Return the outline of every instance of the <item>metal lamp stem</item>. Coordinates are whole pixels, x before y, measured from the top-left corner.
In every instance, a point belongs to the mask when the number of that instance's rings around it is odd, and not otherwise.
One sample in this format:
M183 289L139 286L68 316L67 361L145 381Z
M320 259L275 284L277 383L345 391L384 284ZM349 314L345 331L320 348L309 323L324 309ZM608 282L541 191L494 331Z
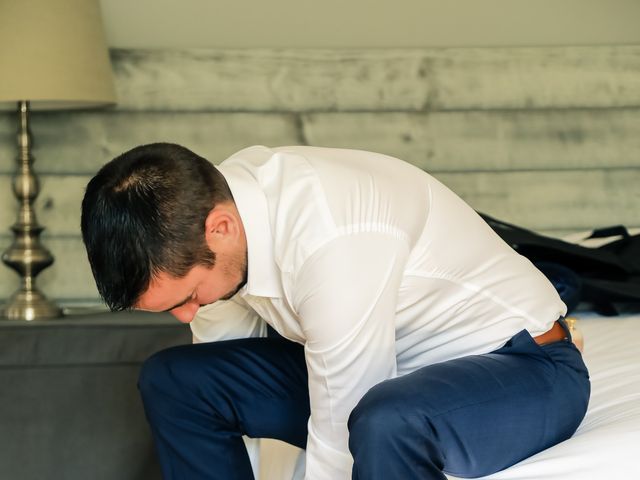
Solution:
M44 229L37 221L33 204L39 193L39 181L32 169L34 160L31 154L32 140L29 124L29 101L19 101L18 106L19 127L17 136L18 150L18 168L13 180L13 191L20 204L17 220L11 228L14 234L14 239L11 245L2 256L2 261L21 276L21 286L9 299L2 309L2 316L9 319L34 320L58 317L62 315L61 309L43 295L35 285L35 277L43 270L52 264L54 260L50 252L40 244L39 236Z

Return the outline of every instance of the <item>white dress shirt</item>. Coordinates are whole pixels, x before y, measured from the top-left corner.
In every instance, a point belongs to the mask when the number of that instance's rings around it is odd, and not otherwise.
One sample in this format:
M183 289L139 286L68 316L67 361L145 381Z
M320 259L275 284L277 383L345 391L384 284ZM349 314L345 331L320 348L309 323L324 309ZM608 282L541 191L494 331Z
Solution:
M284 337L304 345L309 378L311 413L308 428L306 479L350 479L352 459L348 449L347 422L350 412L370 387L386 379L404 375L426 365L463 356L489 352L500 347L516 333L526 328L533 336L545 332L566 309L552 285L527 259L519 255L500 239L468 205L430 175L401 160L373 152L300 146L275 148L254 146L236 153L218 167L229 184L245 228L248 245L248 282L234 298L201 308L191 325L196 343L246 336L265 335L265 321Z

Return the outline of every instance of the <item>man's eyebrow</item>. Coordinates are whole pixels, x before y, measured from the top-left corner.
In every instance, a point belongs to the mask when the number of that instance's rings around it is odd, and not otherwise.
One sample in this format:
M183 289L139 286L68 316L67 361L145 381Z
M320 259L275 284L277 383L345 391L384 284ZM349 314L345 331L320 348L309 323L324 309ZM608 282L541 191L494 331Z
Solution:
M168 312L183 305L189 301L191 299L192 295L190 295L182 301L178 303L173 306L159 312L162 312L160 313Z

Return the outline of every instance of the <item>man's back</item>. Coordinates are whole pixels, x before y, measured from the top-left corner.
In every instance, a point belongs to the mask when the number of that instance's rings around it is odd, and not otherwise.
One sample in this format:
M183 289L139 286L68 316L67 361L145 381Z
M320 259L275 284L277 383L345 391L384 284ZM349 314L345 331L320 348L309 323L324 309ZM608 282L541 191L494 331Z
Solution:
M333 249L341 252L352 264L356 250L362 256L361 275L356 283L340 285L341 275L337 275L330 293L333 301L344 304L357 303L364 290L382 289L389 281L383 277L372 280L373 266L379 256L392 255L395 249L406 247L407 254L402 261L393 317L386 320L394 323L399 374L407 373L424 365L465 355L488 352L498 347L519 331L526 328L534 335L545 331L564 311L564 306L550 283L527 260L513 252L480 218L472 209L433 177L409 164L385 155L364 151L301 146L270 148L256 146L238 152L220 166L234 194L243 218L252 218L260 213L252 203L243 204L246 193L264 198L264 211L268 213L268 231L248 232L250 259L252 238L270 236L272 262L260 272L271 277L282 294L281 298L246 295L244 299L279 332L292 340L305 344L305 334L300 324L299 305L302 293L314 289L313 283L327 279L312 279L305 275L305 264L318 263L325 253ZM374 238L394 237L388 251L376 249ZM249 272L249 294L252 286L252 268ZM356 327L359 317L350 319ZM338 271L345 265L333 265ZM372 302L372 296L361 302Z

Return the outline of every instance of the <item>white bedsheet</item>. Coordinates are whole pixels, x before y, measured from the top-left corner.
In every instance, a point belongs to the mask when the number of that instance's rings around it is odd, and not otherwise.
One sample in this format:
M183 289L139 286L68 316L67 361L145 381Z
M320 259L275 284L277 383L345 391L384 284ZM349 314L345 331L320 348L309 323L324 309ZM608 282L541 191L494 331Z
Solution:
M575 435L570 439L523 461L501 472L481 478L495 480L640 480L640 316L599 317L591 314L579 315L579 327L585 338L585 361L590 371L592 386L592 395L586 416ZM270 440L262 442L260 456L260 480L286 480L302 478L303 463L299 457L300 450L280 442ZM449 480L458 480L458 477L449 476Z

